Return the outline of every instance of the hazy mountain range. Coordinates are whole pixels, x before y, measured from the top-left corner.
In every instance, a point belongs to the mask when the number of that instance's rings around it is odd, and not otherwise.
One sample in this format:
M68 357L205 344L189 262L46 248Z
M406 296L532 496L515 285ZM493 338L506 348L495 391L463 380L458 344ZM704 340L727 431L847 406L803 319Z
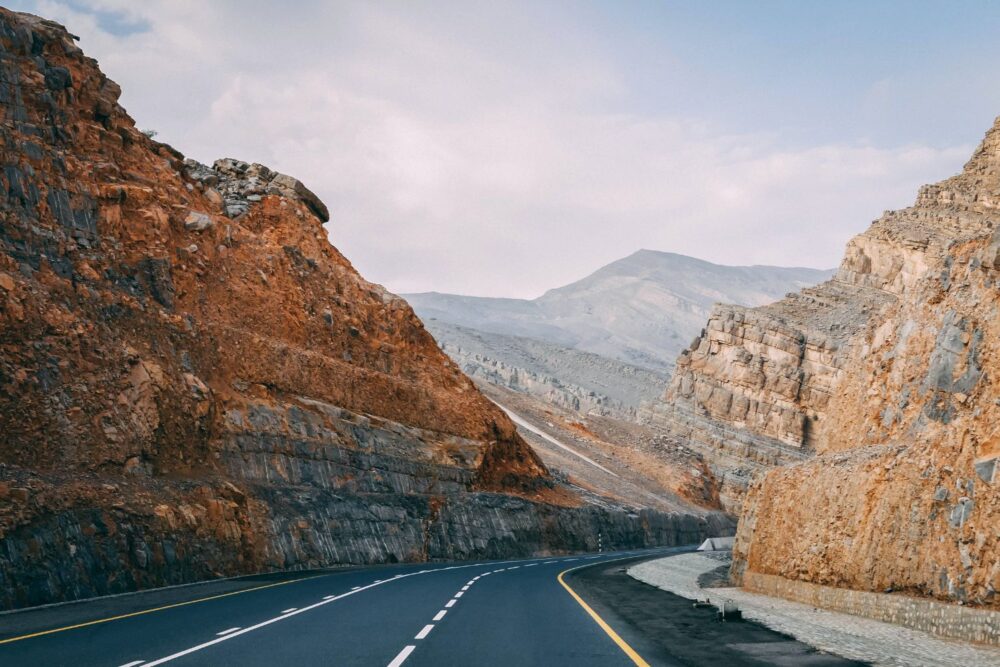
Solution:
M590 410L603 405L612 411L637 407L637 400L655 397L664 387L675 357L701 330L714 302L756 306L775 301L789 292L824 281L833 275L833 270L763 266L725 266L674 253L642 250L601 268L582 279L531 300L466 296L433 292L404 295L448 354L471 376L521 390L576 409Z

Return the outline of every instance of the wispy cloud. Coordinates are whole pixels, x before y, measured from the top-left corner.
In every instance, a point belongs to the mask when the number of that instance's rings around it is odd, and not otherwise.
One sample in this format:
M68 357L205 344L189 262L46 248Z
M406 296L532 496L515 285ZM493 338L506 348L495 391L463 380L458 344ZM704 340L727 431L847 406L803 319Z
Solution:
M451 5L424 12L409 4L295 3L293 10L274 3L94 0L69 3L47 0L31 3L38 12L66 23L124 90L123 102L143 128L156 128L163 139L202 161L227 156L263 162L303 179L324 198L332 212L330 239L369 277L397 291L435 290L530 297L643 247L679 252L725 263L834 266L846 241L887 208L908 205L920 183L941 179L959 168L973 146L875 146L853 141L789 144L775 128L734 131L697 118L639 108L627 74L592 28L554 20L549 9Z

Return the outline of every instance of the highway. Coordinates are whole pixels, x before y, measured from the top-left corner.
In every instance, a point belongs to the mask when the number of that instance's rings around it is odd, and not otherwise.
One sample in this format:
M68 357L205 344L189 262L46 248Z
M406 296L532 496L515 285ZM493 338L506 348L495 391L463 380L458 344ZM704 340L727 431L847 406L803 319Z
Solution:
M262 575L156 590L0 614L0 666L79 667L230 666L513 667L694 665L847 667L859 664L826 654L752 622L717 623L714 610L693 607L690 601L638 582L625 574L625 566L651 557L689 551L693 546L635 551L484 562L465 562L342 568L314 572Z
M352 665L406 667L464 665L577 665L630 666L646 661L572 589L572 569L618 559L677 550L658 550L488 562L425 564L336 569L290 579L266 580L261 584L217 594L197 586L113 598L0 616L0 665L90 666L135 667L206 665ZM157 595L166 595L165 604L154 604Z

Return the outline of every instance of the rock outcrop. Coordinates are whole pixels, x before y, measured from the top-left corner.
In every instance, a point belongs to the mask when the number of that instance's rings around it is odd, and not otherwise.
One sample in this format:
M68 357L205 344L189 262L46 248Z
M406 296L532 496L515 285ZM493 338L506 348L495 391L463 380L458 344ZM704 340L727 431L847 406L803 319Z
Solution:
M364 280L329 243L321 223L330 216L322 202L297 179L229 158L204 166L141 133L117 102L120 91L57 23L0 9L0 184L0 607L21 606L231 574L338 563L486 557L593 548L600 531L606 547L691 542L727 526L722 515L639 512L615 504L592 504L553 479L504 414L491 404L440 350L405 301Z
M671 385L663 401L652 406L643 417L667 431L663 443L680 442L692 447L707 459L720 484L724 506L738 513L746 488L756 474L771 467L801 461L825 446L830 399L855 348L855 335L892 297L882 291L835 279L790 295L775 303L756 308L718 304L700 336L679 356Z
M960 175L921 190L914 207L884 214L869 230L851 241L837 279L843 283L884 293L884 302L855 333L825 411L826 426L816 446L817 459L771 472L752 487L745 504L737 550L737 569L850 588L898 591L1000 608L1000 493L995 468L1000 452L1000 359L1000 261L1000 122L999 118Z
M922 595L984 606L1000 607L1000 495L995 467L1000 453L1000 391L997 354L1000 349L1000 118L960 175L922 189L913 207L887 213L851 242L834 280L759 309L718 308L703 334L682 357L665 403L648 417L712 455L723 476L735 469L744 472L728 486L730 507L742 506L734 570L834 586Z

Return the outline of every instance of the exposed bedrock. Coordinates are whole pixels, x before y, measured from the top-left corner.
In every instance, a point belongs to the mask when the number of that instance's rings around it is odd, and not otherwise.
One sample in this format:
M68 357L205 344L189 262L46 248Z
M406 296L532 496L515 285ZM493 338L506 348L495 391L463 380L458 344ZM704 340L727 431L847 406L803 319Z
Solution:
M440 350L406 302L362 278L326 238L327 208L302 182L259 165L227 159L205 166L142 134L118 103L120 91L57 23L0 9L0 549L0 606L26 605L221 575L342 563L521 555L592 547L601 532L605 546L635 546L693 540L731 525L694 507L690 516L650 513L593 499L555 481L512 424Z
M835 586L923 595L977 605L1000 607L1000 495L995 467L1000 451L1000 395L997 350L1000 345L1000 118L959 175L921 190L914 207L887 213L850 243L836 279L764 307L750 310L721 306L699 338L682 356L666 401L649 416L705 451L717 453L716 464L725 474L733 469L750 471L725 496L742 511L735 553L734 573L749 571Z

